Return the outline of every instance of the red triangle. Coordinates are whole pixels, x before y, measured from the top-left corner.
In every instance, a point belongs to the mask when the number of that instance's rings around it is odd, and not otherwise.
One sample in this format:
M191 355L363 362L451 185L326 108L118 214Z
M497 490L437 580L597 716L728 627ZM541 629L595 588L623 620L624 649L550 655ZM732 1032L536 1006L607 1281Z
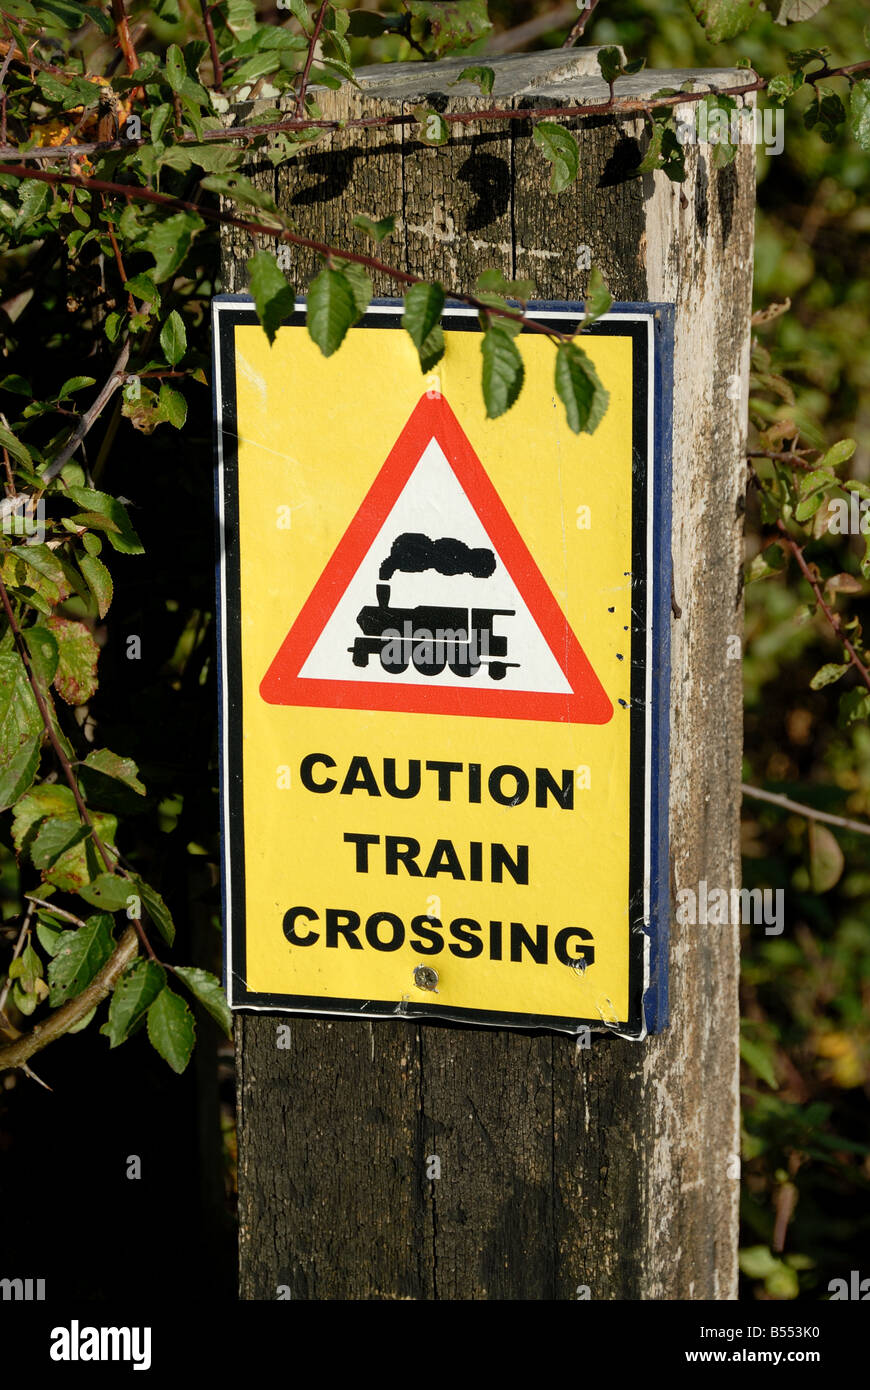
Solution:
M448 403L443 396L433 393L422 396L260 684L260 694L267 703L280 705L398 711L603 725L612 718L613 706ZM433 435L440 446L503 563L571 687L572 694L528 692L479 687L420 686L412 684L303 678L298 675L331 615L361 565Z

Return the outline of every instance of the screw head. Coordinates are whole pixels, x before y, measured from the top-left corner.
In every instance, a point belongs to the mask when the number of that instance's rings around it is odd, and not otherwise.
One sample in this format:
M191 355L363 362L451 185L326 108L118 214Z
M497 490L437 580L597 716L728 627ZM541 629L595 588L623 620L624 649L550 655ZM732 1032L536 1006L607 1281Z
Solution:
M413 972L413 978L415 986L420 989L437 992L438 974L436 970L428 966L421 965L416 967Z

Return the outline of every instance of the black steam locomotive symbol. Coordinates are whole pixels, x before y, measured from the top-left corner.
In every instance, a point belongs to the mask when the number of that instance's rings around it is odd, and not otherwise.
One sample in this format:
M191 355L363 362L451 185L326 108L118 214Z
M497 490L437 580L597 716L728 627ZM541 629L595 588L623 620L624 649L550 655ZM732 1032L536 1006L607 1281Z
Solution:
M503 680L509 667L517 667L520 663L507 661L508 637L494 632L495 618L515 616L515 611L470 606L420 605L413 608L390 607L390 583L376 584L377 604L364 606L355 620L362 635L356 637L350 651L355 667L366 668L370 657L377 656L384 671L399 675L411 665L422 675L437 676L448 667L457 676L470 679L484 666L491 680ZM472 579L489 578L497 567L494 553L486 548L471 548L455 538L442 538L434 541L424 535L405 533L394 540L389 557L380 565L379 579L390 580L397 570L418 574L430 568L444 575L468 574Z

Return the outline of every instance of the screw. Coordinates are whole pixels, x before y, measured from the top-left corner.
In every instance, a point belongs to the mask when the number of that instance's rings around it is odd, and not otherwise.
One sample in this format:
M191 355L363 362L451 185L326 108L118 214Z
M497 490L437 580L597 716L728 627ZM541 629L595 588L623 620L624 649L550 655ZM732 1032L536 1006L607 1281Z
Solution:
M437 992L438 974L436 970L428 966L416 966L413 972L413 978L415 986L419 989L433 991Z

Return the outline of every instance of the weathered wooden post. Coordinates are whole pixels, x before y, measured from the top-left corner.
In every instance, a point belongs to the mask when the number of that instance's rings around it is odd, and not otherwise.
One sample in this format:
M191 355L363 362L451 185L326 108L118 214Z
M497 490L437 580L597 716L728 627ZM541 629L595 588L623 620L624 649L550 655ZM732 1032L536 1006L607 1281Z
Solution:
M274 1016L237 1015L241 1293L243 1299L730 1299L736 1297L738 1176L738 927L671 923L669 1028L640 1042L605 1035L583 1051L566 1035L396 1020L291 1018L291 1046L277 1049ZM754 187L754 147L742 143L731 166L716 167L709 145L688 144L685 183L671 183L664 174L627 177L645 137L643 119L598 115L572 123L580 145L581 177L557 199L547 192L549 173L525 121L489 121L454 129L445 148L426 148L408 124L336 133L284 167L256 172L303 234L359 251L372 246L350 225L354 212L402 217L386 259L426 278L466 287L489 265L534 280L541 300L583 300L590 263L600 267L616 300L675 304L670 779L671 885L737 886L742 683L733 638L741 632L741 553ZM455 88L457 60L366 71L355 89L318 94L325 116L398 115L419 104L490 107L467 83ZM591 50L492 59L499 106L555 106L607 100ZM691 80L704 90L749 83L753 74L741 71L642 73L618 83L617 94L644 97ZM225 289L243 292L252 240L233 232L225 253ZM304 251L289 262L289 278L302 294L316 261ZM440 1180L426 1171L432 1153L441 1158ZM374 293L395 296L395 285L381 278Z

